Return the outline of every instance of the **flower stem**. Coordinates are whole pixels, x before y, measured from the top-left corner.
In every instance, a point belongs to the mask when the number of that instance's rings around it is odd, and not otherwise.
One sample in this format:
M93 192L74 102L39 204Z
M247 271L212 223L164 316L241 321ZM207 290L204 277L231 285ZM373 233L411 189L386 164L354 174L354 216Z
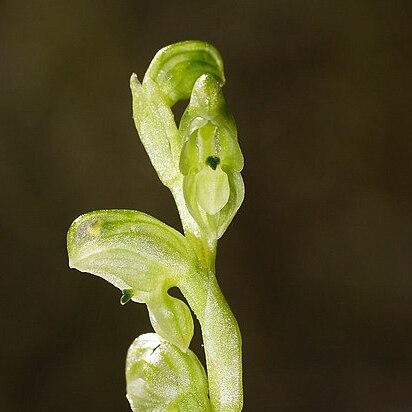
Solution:
M196 280L192 278L180 286L183 294L200 322L205 351L209 386L209 394L213 410L217 412L241 412L243 401L242 378L242 359L241 348L242 344L240 332L237 322L224 297L217 282L215 275L212 271L208 271L206 276L197 276Z

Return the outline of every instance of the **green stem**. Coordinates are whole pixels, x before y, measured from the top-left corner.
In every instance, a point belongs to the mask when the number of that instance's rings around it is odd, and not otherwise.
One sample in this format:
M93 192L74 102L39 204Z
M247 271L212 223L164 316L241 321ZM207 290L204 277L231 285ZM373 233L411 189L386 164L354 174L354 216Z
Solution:
M214 271L216 253L217 239L210 239L206 237L193 218L187 208L183 192L183 178L181 175L180 178L175 181L173 186L170 189L174 198L182 223L184 232L186 237L190 242L198 258L204 267Z
M204 345L209 386L209 394L212 406L214 412L238 412L242 410L243 400L242 375L242 344L240 331L236 319L222 293L215 275L216 239L208 239L203 236L199 228L187 209L184 199L181 180L173 186L172 191L183 225L186 236L193 246L197 255L205 270L191 277L179 286L182 292L200 323Z
M222 293L213 272L208 270L207 276L192 278L180 286L182 292L200 322L205 350L209 388L209 395L214 412L238 412L242 410L243 399L242 380L242 358L241 349L242 345L240 332L237 322Z

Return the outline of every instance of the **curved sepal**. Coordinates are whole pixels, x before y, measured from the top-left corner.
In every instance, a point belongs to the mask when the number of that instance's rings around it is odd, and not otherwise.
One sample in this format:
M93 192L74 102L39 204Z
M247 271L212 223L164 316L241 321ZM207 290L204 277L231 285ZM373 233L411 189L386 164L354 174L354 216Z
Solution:
M156 332L185 351L189 346L193 333L193 320L186 304L168 294L168 289L179 284L197 271L197 260L191 247L183 235L156 219L141 212L126 210L103 210L84 214L74 221L69 230L67 240L70 267L102 277L123 291L121 303L125 303L129 300L147 303L152 324Z
M190 102L181 120L179 131L184 141L180 159L180 170L184 176L183 187L187 207L198 225L208 232L210 237L217 239L221 237L242 203L244 195L244 186L240 172L243 167L243 157L237 139L237 130L233 117L228 111L219 82L213 75L205 74L200 77L194 85Z
M213 74L218 78L221 85L225 82L222 58L219 53L213 46L206 42L200 41L183 41L162 48L154 57L145 75L145 81L148 76L157 83L162 91L169 106L173 106L179 100L189 99L194 84L198 77L205 73Z
M156 334L150 333L142 335L135 340L129 349L126 362L127 397L133 412L161 412L165 411L188 412L205 412L212 411L208 397L208 386L205 371L194 353L189 350L185 353L172 344L163 340Z
M173 114L158 86L152 79L148 78L142 85L134 73L130 80L130 85L132 94L133 112L133 117L137 131L154 168L163 184L170 187L180 174L178 165L180 153L182 145L182 140L176 126Z

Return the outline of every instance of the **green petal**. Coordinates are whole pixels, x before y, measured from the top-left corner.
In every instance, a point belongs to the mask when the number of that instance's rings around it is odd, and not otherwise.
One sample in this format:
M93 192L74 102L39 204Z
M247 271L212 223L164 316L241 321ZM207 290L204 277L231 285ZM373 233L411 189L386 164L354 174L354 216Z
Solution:
M193 352L189 350L185 353L175 346L163 340L157 334L145 334L136 339L129 349L126 364L127 398L134 412L172 411L191 412L205 412L212 411L208 397L208 387L206 375L201 364Z
M245 189L243 179L240 173L236 171L226 171L228 176L228 180L230 189L230 193L229 198L226 204L219 214L216 215L217 222L215 224L217 228L217 238L220 238L224 233L239 209L244 199Z
M195 83L190 101L182 117L179 127L179 131L182 136L184 143L180 161L180 168L182 173L186 175L190 167L190 161L193 165L193 156L200 156L210 151L206 156L213 155L218 155L223 165L239 172L243 169L243 156L238 142L236 125L233 117L227 107L220 84L212 75L204 74ZM214 135L214 140L209 137L212 132ZM186 146L189 144L191 148L189 152ZM196 144L190 141L196 138ZM200 147L197 151L192 149ZM200 159L201 162L206 159Z
M156 219L141 212L126 210L104 210L89 213L81 216L70 226L67 239L70 267L102 277L123 291L124 303L127 299L147 303L155 331L184 350L188 347L193 334L193 320L187 307L184 303L168 295L167 290L174 286L179 287L179 283L197 271L197 260L191 247L183 235Z
M170 107L178 101L190 98L193 86L198 77L205 73L209 73L215 75L221 84L225 83L222 59L218 51L211 44L201 41L185 41L170 45L160 50L153 59L144 77L149 77L157 83L162 91L168 104Z
M159 335L178 346L182 351L186 351L189 346L194 333L194 325L191 313L187 305L179 299L168 295L166 291L164 293L155 295L146 302L149 310L149 315L151 323L154 329ZM170 328L172 324L174 328Z

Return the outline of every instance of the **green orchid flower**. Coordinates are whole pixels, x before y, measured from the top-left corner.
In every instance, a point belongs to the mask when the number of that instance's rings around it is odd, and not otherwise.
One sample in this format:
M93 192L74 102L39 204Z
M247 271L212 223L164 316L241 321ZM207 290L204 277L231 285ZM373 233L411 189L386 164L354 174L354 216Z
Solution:
M217 239L221 237L242 203L244 196L244 186L240 172L243 167L243 157L237 139L237 132L234 118L228 111L219 82L212 74L205 74L200 76L194 85L190 102L182 118L179 129L184 141L180 159L180 170L184 176L183 187L185 199L191 214L198 224L212 237Z
M128 349L126 364L127 397L134 412L173 411L207 412L212 411L208 395L207 376L201 363L192 351L183 352L178 348L155 334L150 333L139 336Z

